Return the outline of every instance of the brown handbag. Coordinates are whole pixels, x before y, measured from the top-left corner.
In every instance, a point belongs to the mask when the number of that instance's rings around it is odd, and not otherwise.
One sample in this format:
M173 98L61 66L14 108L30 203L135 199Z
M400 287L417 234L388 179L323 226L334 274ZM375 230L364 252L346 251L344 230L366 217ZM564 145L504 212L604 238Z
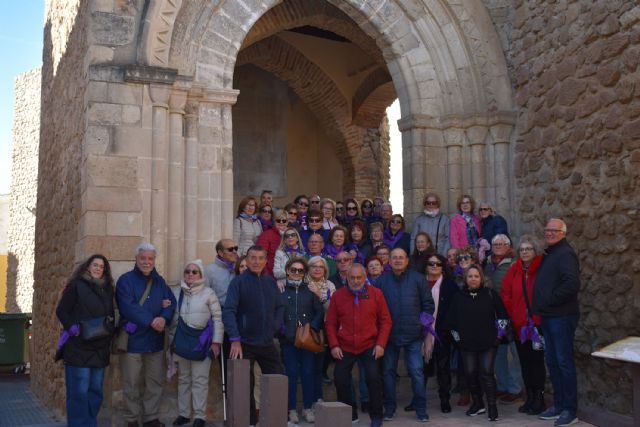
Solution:
M314 331L308 322L304 325L297 326L294 345L297 348L305 349L314 353L320 353L325 351L324 335L320 332Z

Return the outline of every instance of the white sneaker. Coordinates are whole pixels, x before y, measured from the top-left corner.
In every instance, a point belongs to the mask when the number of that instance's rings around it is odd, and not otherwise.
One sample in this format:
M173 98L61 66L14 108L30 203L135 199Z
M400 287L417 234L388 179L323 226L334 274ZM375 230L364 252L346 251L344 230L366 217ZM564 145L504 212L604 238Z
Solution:
M304 418L307 423L313 423L315 422L315 418L314 413L312 409L305 409L303 414Z
M289 410L289 421L293 423L298 424L299 423L299 419L298 415L297 410Z

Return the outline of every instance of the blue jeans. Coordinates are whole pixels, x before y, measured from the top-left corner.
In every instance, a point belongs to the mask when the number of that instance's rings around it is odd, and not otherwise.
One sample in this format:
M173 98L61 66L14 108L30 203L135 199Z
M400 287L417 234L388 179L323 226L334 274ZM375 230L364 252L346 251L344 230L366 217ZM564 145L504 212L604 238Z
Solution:
M103 398L103 388L104 368L87 368L65 365L66 404L67 412L67 425L70 427L97 427L97 415L100 409Z
M396 396L396 386L397 368L400 349L403 347L405 355L405 363L411 379L413 395L412 401L416 410L417 416L426 415L426 388L424 379L423 360L421 352L422 340L418 340L403 346L396 346L390 343L386 347L383 359L384 404L385 413L394 413L397 407Z
M286 374L288 377L288 410L296 410L297 381L299 376L301 378L303 397L303 405L304 409L311 409L314 399L314 374L315 356L312 352L302 349L297 348L291 344L283 343L281 347L283 356Z
M518 356L514 341L509 343L500 345L498 347L495 362L495 373L497 385L497 390L507 392L513 394L519 394L522 389L521 385L522 383Z
M574 357L574 338L579 315L568 315L555 317L542 317L541 326L545 341L545 357L554 391L554 405L557 411L565 410L575 417L577 413L577 378Z

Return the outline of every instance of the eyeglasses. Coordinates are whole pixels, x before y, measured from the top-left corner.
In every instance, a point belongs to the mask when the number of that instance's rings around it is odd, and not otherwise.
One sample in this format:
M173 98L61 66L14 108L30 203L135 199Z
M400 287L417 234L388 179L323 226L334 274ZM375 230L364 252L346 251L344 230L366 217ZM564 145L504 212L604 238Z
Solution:
M320 204L320 201L318 200L313 200L309 203L314 204Z
M309 218L308 221L310 223L319 223L323 221L319 218Z
M560 229L544 229L545 234L546 233L555 234L560 233L564 233L564 231Z
M263 208L261 211L261 212L266 213L272 213L272 210L267 208Z
M533 252L534 250L534 248L530 247L522 247L518 250L521 252Z
M493 243L492 246L498 248L502 247L506 247L510 245L506 243Z
M461 255L463 256L458 256L457 259L459 261L467 261L472 260L472 257L469 255Z
M347 210L352 211L350 210L356 211L357 209L357 207L355 206L347 206Z
M308 207L309 205L308 203L300 202L299 201L298 206L304 207Z
M489 208L482 207L478 209L480 210L478 211L490 211L493 209Z
M339 263L343 263L350 262L351 260L351 258L340 258L335 260L337 261L335 262Z
M237 252L239 248L238 246L234 246L230 247L224 248L225 251L230 252Z
M390 253L386 251L379 251L375 254L380 257L380 256L387 257L391 254Z
M427 266L432 267L441 267L444 265L440 262L429 262L428 261Z
M275 222L277 223L284 224L288 223L288 220L286 219L276 219Z
M364 209L371 209L373 206L369 204L363 204L362 207Z
M192 274L192 275L196 275L200 274L199 270L195 270L185 269L184 272L185 275Z
M294 211L293 211L286 212L290 215L293 216L297 216L298 214L299 213Z
M390 223L395 224L401 224L404 222L401 220L391 220Z
M438 202L437 201L433 201L427 200L425 203L425 205L432 206L437 206L438 204Z
M294 233L285 233L284 236L286 238L294 238L298 236Z
M344 210L344 207L342 206L338 206L337 205L336 210L340 211Z
M306 271L302 268L297 268L291 267L289 270L290 273L295 274L304 274L305 272Z

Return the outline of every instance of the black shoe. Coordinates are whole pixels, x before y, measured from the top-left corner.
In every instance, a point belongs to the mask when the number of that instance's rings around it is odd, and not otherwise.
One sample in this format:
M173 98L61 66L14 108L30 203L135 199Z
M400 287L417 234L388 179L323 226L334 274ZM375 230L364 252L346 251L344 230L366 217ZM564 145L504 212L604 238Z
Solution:
M528 410L526 413L529 415L538 415L545 411L546 407L544 396L544 390L536 390L533 395L532 401Z
M173 421L172 425L175 426L181 426L186 424L190 422L190 418L182 417L184 416L179 416Z
M529 410L534 397L534 392L531 388L527 388L526 393L526 399L523 405L522 405L518 408L518 412L523 413L527 413Z
M497 406L495 405L488 405L488 419L491 421L496 421L500 418L498 418L498 413Z
M195 418L193 423L192 426L193 427L204 427L205 425L205 420L197 418Z
M441 403L441 412L444 413L450 413L452 410L449 400L442 400Z
M368 413L369 407L369 402L365 401L361 402L361 411L364 413Z
M466 415L469 416L475 416L483 413L486 411L484 405L481 401L474 400L470 408L466 411Z
M152 419L154 420L148 421L143 423L143 427L165 427L165 424L161 422L157 419Z
M407 412L411 412L415 411L415 407L414 407L413 403L410 403L410 404L405 407L404 406L404 411Z

